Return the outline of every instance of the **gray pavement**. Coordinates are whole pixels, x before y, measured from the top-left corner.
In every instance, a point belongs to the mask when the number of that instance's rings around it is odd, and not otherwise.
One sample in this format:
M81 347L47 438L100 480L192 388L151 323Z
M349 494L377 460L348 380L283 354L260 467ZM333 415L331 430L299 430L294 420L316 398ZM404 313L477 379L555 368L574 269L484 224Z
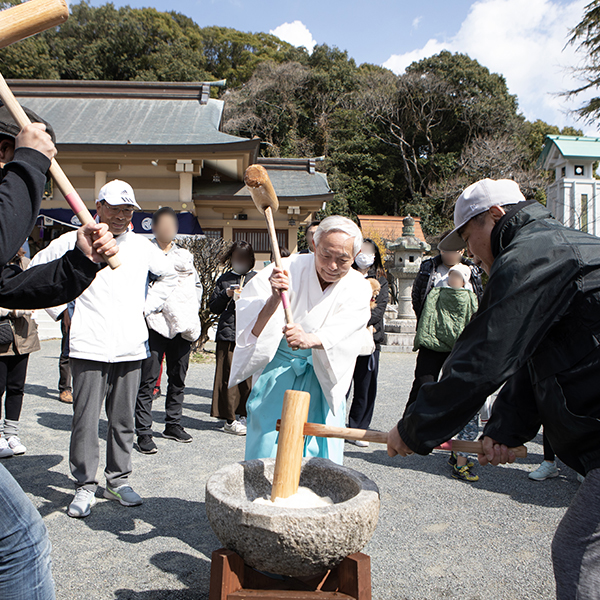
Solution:
M195 440L186 446L158 437L162 427L161 399L155 405L158 454L146 457L134 451L132 485L145 498L143 507L127 508L101 498L90 516L83 520L70 519L64 512L74 490L67 465L71 407L57 401L56 383L59 342L47 341L31 360L20 435L28 450L26 455L1 461L18 480L45 519L53 546L53 568L58 600L170 600L207 598L211 552L221 546L206 521L203 490L208 476L222 466L243 459L244 439L224 434L209 414L213 374L213 364L195 364L190 367L183 423ZM477 468L481 481L470 485L450 478L445 453L390 460L383 446L361 449L346 445L346 464L370 476L380 487L382 502L380 520L375 536L365 550L372 558L373 600L502 599L547 599L555 597L549 550L553 532L579 486L573 472L563 465L559 478L542 483L531 482L526 476L541 460L541 437L529 445L529 457L512 466ZM387 430L399 417L408 394L414 363L414 354L382 354L380 374L380 390L372 427ZM106 422L104 415L100 423L100 435L105 436Z

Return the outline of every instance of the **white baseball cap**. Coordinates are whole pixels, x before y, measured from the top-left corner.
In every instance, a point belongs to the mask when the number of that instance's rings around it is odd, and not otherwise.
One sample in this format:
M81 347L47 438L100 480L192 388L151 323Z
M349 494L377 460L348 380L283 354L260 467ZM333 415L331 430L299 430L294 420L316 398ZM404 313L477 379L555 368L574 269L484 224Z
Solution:
M113 206L130 205L137 210L141 210L135 199L135 195L132 187L127 182L116 179L107 183L99 190L98 201L104 201Z
M437 245L439 249L445 251L459 251L465 248L465 244L458 231L463 227L474 217L487 211L493 206L500 206L516 204L526 200L515 181L506 179L497 180L483 179L466 188L459 197L456 203L454 213L454 230Z

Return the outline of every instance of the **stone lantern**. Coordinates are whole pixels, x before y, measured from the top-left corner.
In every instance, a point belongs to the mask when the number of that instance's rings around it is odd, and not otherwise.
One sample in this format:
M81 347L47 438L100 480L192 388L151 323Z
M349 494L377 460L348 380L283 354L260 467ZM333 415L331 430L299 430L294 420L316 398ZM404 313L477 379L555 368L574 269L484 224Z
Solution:
M385 327L386 335L386 345L397 347L397 351L411 352L416 328L416 316L412 308L411 294L412 286L420 267L423 255L431 249L430 245L415 236L415 221L410 215L403 219L402 236L388 245L388 249L393 252L393 266L388 270L393 277L397 293L398 303L395 316L393 312L393 307L390 307L386 313L387 318Z

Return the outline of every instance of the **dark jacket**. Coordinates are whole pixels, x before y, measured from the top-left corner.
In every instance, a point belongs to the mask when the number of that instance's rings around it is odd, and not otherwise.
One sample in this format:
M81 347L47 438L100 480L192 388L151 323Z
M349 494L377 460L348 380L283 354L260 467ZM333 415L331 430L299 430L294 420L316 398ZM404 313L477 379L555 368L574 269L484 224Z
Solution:
M380 349L384 339L384 315L389 299L389 284L387 279L385 276L377 277L374 268L368 272L367 278L376 278L382 287L376 299L376 303L375 307L371 309L371 317L366 326L374 326L373 339L377 349Z
M227 291L231 285L236 284L240 285L242 276L230 270L225 273L218 279L214 290L209 300L209 308L211 312L220 315L217 328L216 341L220 341L235 342L236 338L235 307L235 301L227 295ZM254 271L250 271L244 277L242 287L257 273Z
M419 320L427 294L430 290L430 279L437 268L441 265L442 261L441 255L437 255L422 262L418 273L413 283L412 290L412 307ZM477 296L478 300L481 300L483 293L483 287L481 279L482 270L467 259L463 257L461 262L470 267L472 274L470 280L473 290Z
M66 303L76 298L90 285L100 267L91 261L78 249L74 249L58 260L47 264L34 267L24 272L16 265L8 265L0 268L0 306L7 308L24 309L46 308ZM0 265L4 265L14 257L33 229L40 207L50 161L41 153L29 148L18 148L15 152L14 160L6 164L0 174Z
M534 202L519 203L497 223L491 234L492 248L495 259L479 310L463 332L446 362L440 382L424 385L398 425L403 440L416 452L424 454L462 429L484 403L486 398L506 382L498 397L484 434L512 447L534 438L541 424L556 455L582 475L600 465L600 238L566 227L555 221L544 207Z

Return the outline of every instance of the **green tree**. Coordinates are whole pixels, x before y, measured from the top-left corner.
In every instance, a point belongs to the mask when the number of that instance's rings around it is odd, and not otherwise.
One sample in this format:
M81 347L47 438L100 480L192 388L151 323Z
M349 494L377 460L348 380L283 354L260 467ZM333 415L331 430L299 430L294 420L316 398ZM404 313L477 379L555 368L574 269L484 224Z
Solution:
M593 0L585 7L583 18L577 26L571 30L569 43L577 48L586 58L586 64L573 70L578 74L581 83L578 87L566 93L567 97L575 97L584 91L597 90L600 86L600 0ZM582 104L575 112L590 124L600 117L600 97L596 96Z

